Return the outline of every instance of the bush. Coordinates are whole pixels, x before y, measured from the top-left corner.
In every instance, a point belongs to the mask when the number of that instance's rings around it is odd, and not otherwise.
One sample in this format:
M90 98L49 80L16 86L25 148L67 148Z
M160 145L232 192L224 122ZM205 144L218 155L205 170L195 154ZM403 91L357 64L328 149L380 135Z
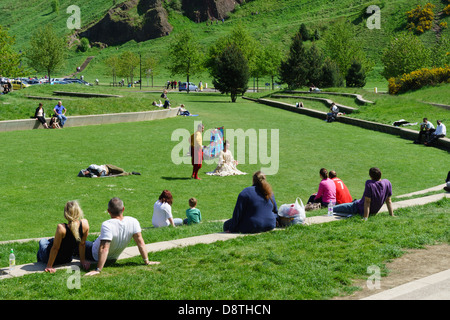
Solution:
M385 68L381 74L387 79L400 76L405 73L407 73L426 67L430 67L430 50L422 42L418 37L409 32L408 33L394 37L384 51L381 59Z
M318 84L319 87L339 87L343 86L343 80L337 64L328 57L326 57L322 67L322 78L320 82Z
M448 5L443 9L444 14L449 15L450 15L450 0L447 0Z
M416 90L428 85L435 85L441 83L450 83L450 66L446 65L448 66L433 69L423 68L401 76L396 78L390 78L388 86L390 94L394 94L403 93L412 90Z
M364 70L362 67L361 63L355 60L350 67L347 74L346 79L346 86L349 87L359 87L361 88L365 86L366 82L366 75Z
M78 50L82 52L86 52L90 47L90 43L88 39L86 38L82 38L78 47Z
M417 34L421 34L426 31L431 29L434 18L434 14L433 10L436 6L428 2L423 8L419 5L414 9L406 13L407 17L407 23L408 21L407 28L412 31L413 31Z

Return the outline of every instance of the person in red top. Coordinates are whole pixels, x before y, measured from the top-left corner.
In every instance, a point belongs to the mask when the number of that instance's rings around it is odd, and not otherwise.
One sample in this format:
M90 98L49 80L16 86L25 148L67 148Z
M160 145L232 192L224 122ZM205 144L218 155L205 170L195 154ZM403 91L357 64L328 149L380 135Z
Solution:
M337 173L333 170L329 172L329 178L335 183L336 187L336 200L337 204L348 203L352 202L353 200L351 195L350 194L348 189L341 179L337 178Z

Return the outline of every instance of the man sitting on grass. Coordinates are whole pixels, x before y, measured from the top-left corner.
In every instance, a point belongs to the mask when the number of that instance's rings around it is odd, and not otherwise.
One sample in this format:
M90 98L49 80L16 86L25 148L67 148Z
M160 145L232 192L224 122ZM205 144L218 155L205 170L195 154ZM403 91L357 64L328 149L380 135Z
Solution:
M111 218L102 223L100 236L94 242L86 241L86 259L97 261L97 269L86 274L86 276L91 276L99 274L107 261L115 261L127 246L131 239L133 238L146 265L159 264L160 262L149 261L148 254L141 232L141 228L137 219L123 215L124 209L123 201L116 197L110 200L108 204L108 212Z
M338 215L347 214L349 215L359 213L366 221L370 215L376 215L384 203L386 203L390 216L394 216L391 199L392 193L392 186L389 180L385 179L381 179L381 170L373 166L369 171L371 179L366 181L365 186L364 193L361 199L348 203L341 204L334 207L333 212Z

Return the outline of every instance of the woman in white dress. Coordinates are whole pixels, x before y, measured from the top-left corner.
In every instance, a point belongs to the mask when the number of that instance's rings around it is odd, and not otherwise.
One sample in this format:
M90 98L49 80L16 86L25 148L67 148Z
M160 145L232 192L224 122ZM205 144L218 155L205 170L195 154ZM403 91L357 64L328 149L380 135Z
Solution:
M239 170L236 167L238 163L234 158L230 150L228 149L230 144L229 144L228 140L225 140L224 145L224 149L220 152L218 158L220 159L216 168L213 172L207 172L208 175L226 176L233 175L243 175L248 174Z

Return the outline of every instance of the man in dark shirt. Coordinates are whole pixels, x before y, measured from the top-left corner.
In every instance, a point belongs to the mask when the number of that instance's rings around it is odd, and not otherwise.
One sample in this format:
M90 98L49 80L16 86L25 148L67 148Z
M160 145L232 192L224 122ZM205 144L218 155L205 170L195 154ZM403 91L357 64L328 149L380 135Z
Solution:
M381 170L375 167L369 169L369 173L371 180L366 180L364 193L361 199L348 203L335 206L332 212L339 214L357 214L361 215L366 221L370 215L376 215L385 202L387 206L390 216L394 216L391 198L392 194L392 186L389 180L385 179L381 179Z

